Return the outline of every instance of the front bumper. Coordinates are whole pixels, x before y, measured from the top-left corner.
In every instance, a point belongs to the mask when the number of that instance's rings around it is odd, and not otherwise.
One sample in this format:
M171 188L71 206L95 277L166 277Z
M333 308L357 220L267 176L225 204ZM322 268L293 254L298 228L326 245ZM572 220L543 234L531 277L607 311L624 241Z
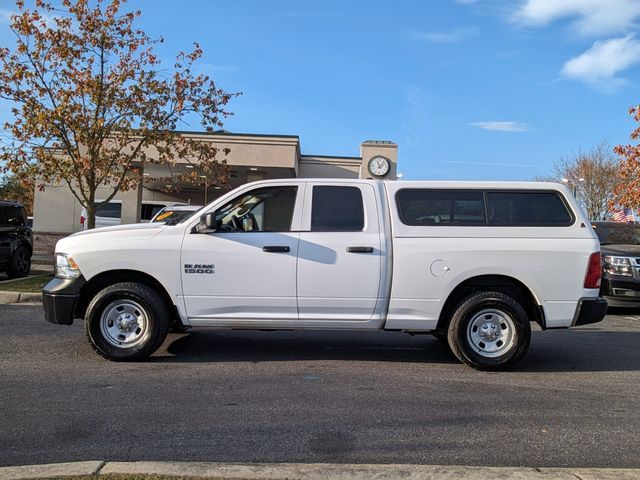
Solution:
M633 277L627 277L605 274L602 279L602 284L600 294L606 298L610 306L630 306L628 307L640 306L640 280Z
M45 318L50 323L66 325L71 325L75 317L75 307L79 297L82 287L86 282L82 275L74 279L66 279L54 278L43 287L43 306Z
M590 324L600 322L606 315L608 303L603 297L596 297L594 298L583 298L579 300L575 315L571 326L576 326Z

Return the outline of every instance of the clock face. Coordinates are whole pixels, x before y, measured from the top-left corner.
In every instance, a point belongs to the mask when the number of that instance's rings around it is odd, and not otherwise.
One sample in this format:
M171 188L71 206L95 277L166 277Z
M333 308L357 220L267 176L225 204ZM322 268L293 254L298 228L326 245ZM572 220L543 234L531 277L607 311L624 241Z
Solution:
M380 156L374 156L368 163L368 169L370 174L375 177L384 177L389 173L390 169L390 162L387 158Z

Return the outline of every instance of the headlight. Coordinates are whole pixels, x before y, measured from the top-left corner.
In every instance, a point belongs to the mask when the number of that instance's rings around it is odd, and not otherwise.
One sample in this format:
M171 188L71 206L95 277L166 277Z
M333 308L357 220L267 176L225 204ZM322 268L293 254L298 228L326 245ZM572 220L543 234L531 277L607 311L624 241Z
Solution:
M632 271L631 266L630 259L626 257L608 256L604 256L604 272L611 274L625 276L632 276Z
M78 277L81 273L77 264L72 257L66 254L60 253L56 253L55 258L55 276L59 278L69 279L73 279Z

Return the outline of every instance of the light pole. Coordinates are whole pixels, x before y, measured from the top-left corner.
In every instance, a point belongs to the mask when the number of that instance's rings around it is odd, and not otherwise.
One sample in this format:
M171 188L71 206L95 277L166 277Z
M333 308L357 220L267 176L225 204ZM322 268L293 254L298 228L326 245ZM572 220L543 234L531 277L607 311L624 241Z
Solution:
M571 185L572 192L576 198L577 200L578 196L578 184L584 182L584 177L582 177L578 178L577 183L565 177L563 177L562 179L561 177L561 182L567 184L568 186Z
M205 179L204 182L205 182L204 197L204 205L207 205L208 184L208 177L205 175L201 175L198 177Z

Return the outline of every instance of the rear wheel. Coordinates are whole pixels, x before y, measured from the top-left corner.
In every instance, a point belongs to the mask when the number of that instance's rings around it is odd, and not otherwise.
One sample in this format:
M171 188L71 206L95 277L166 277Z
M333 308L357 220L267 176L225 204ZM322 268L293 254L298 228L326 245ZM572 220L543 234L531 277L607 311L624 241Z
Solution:
M471 295L462 301L453 313L448 331L448 341L452 351L460 360L476 369L485 370L506 370L518 362L526 353L530 342L531 334L529 319L522 305L512 297L498 292L487 291Z
M31 268L31 254L28 248L19 245L14 252L9 261L6 273L9 278L19 278L28 276Z
M139 360L146 358L158 349L166 338L169 328L169 311L161 296L149 286L139 283L123 282L109 286L98 292L87 308L85 319L85 329L88 340L96 352L107 359L116 361Z

